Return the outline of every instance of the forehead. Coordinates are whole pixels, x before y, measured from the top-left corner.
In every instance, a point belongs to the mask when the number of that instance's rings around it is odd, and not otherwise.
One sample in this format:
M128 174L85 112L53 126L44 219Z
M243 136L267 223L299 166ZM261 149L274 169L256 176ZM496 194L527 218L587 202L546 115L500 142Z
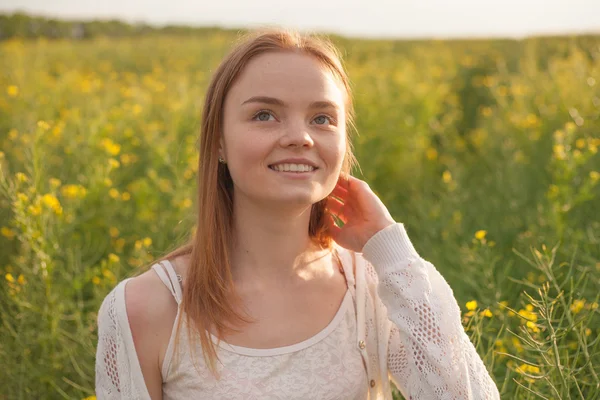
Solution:
M328 100L337 104L343 110L346 95L343 87L330 71L310 55L290 52L269 52L257 56L251 59L242 71L228 93L228 99L239 105L249 97L258 95L262 95L279 98L288 104L309 103L315 101Z

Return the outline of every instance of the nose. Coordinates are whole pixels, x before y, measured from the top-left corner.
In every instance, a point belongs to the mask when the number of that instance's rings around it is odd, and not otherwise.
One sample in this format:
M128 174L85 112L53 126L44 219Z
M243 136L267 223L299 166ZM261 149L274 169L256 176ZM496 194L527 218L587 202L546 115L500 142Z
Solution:
M283 147L311 147L315 144L309 130L303 123L297 123L295 124L290 124L284 128L284 131L280 139L280 145Z

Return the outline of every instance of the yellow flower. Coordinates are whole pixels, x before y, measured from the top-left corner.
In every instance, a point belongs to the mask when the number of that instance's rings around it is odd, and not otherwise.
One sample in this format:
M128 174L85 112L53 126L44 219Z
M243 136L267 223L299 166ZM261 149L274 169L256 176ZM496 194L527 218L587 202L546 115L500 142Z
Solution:
M188 198L187 198L183 200L181 204L182 208L187 208L191 207L192 203L192 200Z
M101 282L99 277L95 276L92 279L92 283L96 285L99 285L100 283Z
M426 155L427 159L432 160L433 160L437 159L438 155L437 149L430 147L426 150Z
M579 313L584 307L585 303L585 300L580 300L576 299L578 300L574 300L570 307L570 310L575 314Z
M41 215L42 210L40 206L38 205L30 205L28 208L29 213L34 216L38 216Z
M56 125L54 126L52 130L52 134L54 137L58 139L60 136L62 132L64 127L64 123L60 123L62 124Z
M7 227L2 227L0 230L1 235L9 239L13 239L15 236L16 235L14 231Z
M119 262L120 258L115 254L114 253L110 253L108 257L109 261L115 263Z
M54 208L60 205L59 201L58 200L54 195L50 194L44 194L41 199L42 203L51 208Z
M114 276L114 275L111 271L107 269L103 269L102 271L102 275L107 278L113 278Z
M134 115L139 115L142 111L142 106L138 104L135 104L132 110Z
M576 140L575 144L577 148L582 149L586 146L586 142L585 139L581 138Z
M523 373L534 374L538 374L541 372L540 371L539 367L527 364L521 364L520 368L519 366L518 368L518 372Z
M526 326L533 332L539 332L539 329L535 323L531 321L527 321Z
M96 396L90 396L83 399L84 400L96 400Z
M118 236L119 234L119 229L115 227L111 227L109 230L110 236L113 237L113 238Z
M590 328L586 328L585 330L585 334L586 336L590 336L592 332Z
M467 310L472 311L476 310L478 306L478 304L476 300L472 300L472 301L467 302L466 305Z
M30 179L23 173L19 172L15 174L17 181L22 182L26 182Z
M513 345L518 352L522 352L523 350L522 344L521 344L520 340L516 337L512 337L511 340Z
M448 183L452 181L452 176L450 171L447 170L443 172L442 178L444 183Z
M110 158L108 162L109 162L109 166L111 170L119 167L120 165L119 161L116 161L118 160Z
M142 243L141 241L137 240L136 240L135 244L135 248L136 250L140 250L141 249L143 244Z
M119 197L119 193L117 189L113 188L112 187L109 191L109 196L114 199L120 198Z
M123 165L128 165L132 163L135 163L138 159L138 157L134 154L123 154L122 156L121 154L120 160Z
M599 180L600 178L600 172L596 171L590 171L589 175L592 181L595 182Z
M194 171L191 169L187 169L183 174L185 179L188 180L192 179L194 175Z
M58 199L52 194L46 194L42 196L41 200L43 204L50 208L58 215L62 215L63 210Z
M12 274L11 273L7 273L5 276L5 278L8 282L13 283L15 282L15 280Z
M147 237L143 239L142 242L145 247L148 247L152 245L152 239L148 237Z
M110 139L106 138L101 141L101 144L105 151L109 154L113 156L115 156L119 154L121 149L120 145L115 143Z
M555 144L553 147L553 152L556 159L563 160L566 158L565 148L564 145L560 144Z
M42 130L47 131L50 127L50 125L45 121L41 120L37 122L37 126Z
M491 318L493 316L492 312L488 309L487 308L480 313L481 316Z
M533 306L527 304L526 309L522 309L517 313L527 321L537 322L537 315L533 310Z
M11 97L16 97L19 93L19 89L17 86L13 85L9 85L7 88L7 94Z
M62 182L58 179L54 178L50 178L49 181L50 185L52 188L56 188L60 186Z
M131 197L130 193L126 192L123 192L121 196L121 198L123 201L127 201L131 199Z
M486 236L487 232L486 230L480 230L475 233L475 238L479 240L483 240Z
M77 198L81 198L85 197L87 193L87 189L80 185L68 184L70 185L66 185L61 188L61 192L63 196L70 199Z
M569 133L573 133L576 129L576 124L573 122L570 121L565 124L565 130Z

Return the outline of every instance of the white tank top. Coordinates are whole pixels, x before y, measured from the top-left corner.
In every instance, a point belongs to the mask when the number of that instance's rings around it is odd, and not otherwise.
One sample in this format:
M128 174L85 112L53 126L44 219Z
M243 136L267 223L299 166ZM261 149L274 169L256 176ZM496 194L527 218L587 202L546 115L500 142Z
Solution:
M216 363L221 379L217 380L210 372L205 363L200 344L196 341L196 368L190 355L186 324L182 323L177 356L173 355L175 326L181 315L181 307L179 307L172 334L162 368L163 384L163 400L193 399L197 400L208 399L246 400L257 399L282 399L289 400L300 399L363 400L368 398L368 380L363 360L356 343L355 287L347 282L348 289L336 314L327 326L317 334L299 343L288 346L268 349L257 349L232 345L221 340L217 348L220 361ZM181 300L181 288L177 281L182 281L168 261L163 261L164 270L158 263L153 268L180 305ZM211 334L213 341L217 345L217 338Z

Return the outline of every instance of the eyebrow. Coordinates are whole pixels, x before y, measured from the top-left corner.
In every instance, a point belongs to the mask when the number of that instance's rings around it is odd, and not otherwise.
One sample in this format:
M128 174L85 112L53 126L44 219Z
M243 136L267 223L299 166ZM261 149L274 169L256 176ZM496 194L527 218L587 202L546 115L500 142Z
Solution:
M275 105L285 107L285 103L281 100L276 98L265 96L254 96L241 103L244 105L250 103L259 103ZM339 107L334 102L328 101L317 101L310 103L309 108L319 109L332 108L338 109Z

